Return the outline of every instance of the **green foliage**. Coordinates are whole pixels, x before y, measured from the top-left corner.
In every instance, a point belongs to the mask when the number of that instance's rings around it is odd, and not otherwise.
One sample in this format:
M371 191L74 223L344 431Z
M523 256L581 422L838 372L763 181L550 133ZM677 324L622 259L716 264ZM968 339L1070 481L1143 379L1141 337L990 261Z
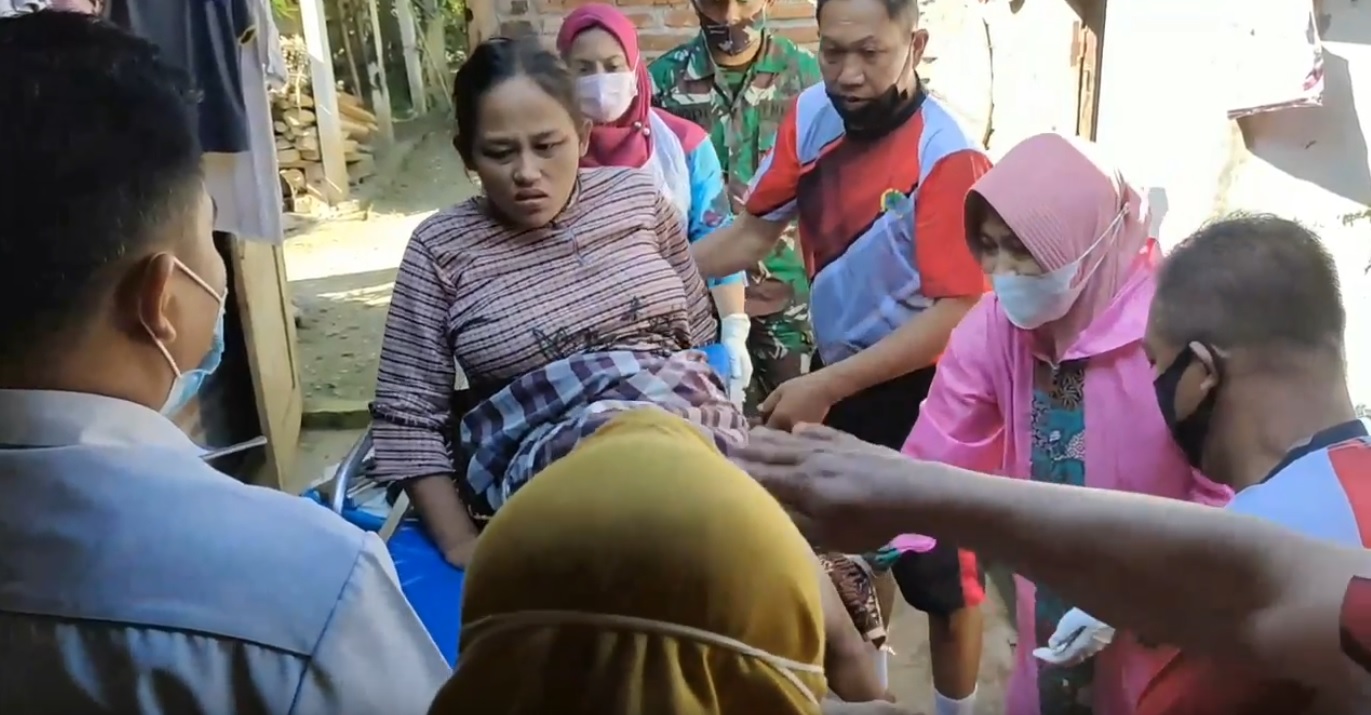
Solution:
M298 12L298 0L271 0L271 6L277 17L284 18L293 18L297 16Z

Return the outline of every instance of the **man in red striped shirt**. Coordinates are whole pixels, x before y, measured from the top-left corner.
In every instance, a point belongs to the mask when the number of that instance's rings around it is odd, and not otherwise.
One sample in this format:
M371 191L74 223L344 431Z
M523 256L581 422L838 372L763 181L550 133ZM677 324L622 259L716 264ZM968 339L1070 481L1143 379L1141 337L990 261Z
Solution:
M1371 546L1371 442L1365 424L1357 420L1346 382L1343 343L1345 320L1335 266L1316 235L1294 222L1267 215L1235 217L1206 226L1175 249L1161 269L1144 347L1159 372L1156 383L1159 404L1174 436L1195 467L1238 492L1228 509L1272 520L1305 535L1349 546ZM1251 715L1304 712L1316 702L1309 689L1297 681L1276 679L1245 665L1179 650L1169 659L1144 692L1136 715Z

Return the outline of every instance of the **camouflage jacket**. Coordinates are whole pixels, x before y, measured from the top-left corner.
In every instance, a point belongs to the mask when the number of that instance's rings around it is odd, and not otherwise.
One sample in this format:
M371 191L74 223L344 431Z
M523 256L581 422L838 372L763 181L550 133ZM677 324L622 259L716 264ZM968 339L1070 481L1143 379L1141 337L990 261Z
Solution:
M648 68L653 82L653 104L669 112L698 124L709 132L722 164L735 210L741 210L745 192L763 156L773 148L777 127L790 104L806 88L821 81L816 56L781 35L766 32L763 49L746 70L735 94L724 72L715 65L702 34L656 59ZM808 282L803 262L795 251L793 234L754 272L752 284L782 282L786 296L770 295L774 290L749 291L749 314L768 314L782 310L789 312L786 303L807 303ZM754 306L754 295L769 307Z

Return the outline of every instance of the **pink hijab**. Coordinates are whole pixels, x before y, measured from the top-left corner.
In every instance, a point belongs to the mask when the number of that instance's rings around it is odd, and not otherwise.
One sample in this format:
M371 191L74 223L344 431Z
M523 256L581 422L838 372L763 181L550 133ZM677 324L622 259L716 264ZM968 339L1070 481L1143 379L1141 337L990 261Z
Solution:
M1155 260L1154 242L1149 239L1150 216L1144 197L1113 166L1100 158L1096 145L1077 138L1050 133L1033 136L1016 145L970 189L994 209L1044 269L1053 271L1081 257L1108 229L1115 235L1105 238L1084 260L1077 276L1089 276L1076 301L1062 318L1037 329L1060 357L1099 314L1105 312L1134 270ZM1121 209L1127 212L1115 228L1110 229Z
M568 14L560 28L556 40L557 51L565 57L574 39L585 30L598 27L613 36L622 45L627 60L635 69L637 80L637 93L627 111L614 122L593 125L588 151L580 164L586 167L608 166L641 167L645 165L651 154L649 111L654 112L678 138L687 154L708 138L703 129L696 124L651 107L652 83L640 51L636 29L631 20L614 6L601 3L590 3L579 7Z

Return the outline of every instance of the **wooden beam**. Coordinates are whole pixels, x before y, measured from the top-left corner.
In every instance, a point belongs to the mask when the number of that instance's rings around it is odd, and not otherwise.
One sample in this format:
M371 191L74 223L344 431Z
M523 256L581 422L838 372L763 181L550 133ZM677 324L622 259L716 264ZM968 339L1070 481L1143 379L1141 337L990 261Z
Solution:
M340 203L348 198L349 185L343 147L344 138L341 126L332 58L327 29L327 19L322 0L299 0L300 18L310 62L311 79L322 162L326 180L324 190L326 200L331 204Z
M368 55L367 68L371 86L371 101L377 118L380 135L386 145L392 143L394 138L391 101L384 59L384 50L378 6L378 0L367 0L370 22L372 42L374 53Z
M1073 40L1075 54L1074 59L1079 71L1077 126L1077 135L1092 141L1096 138L1098 117L1106 7L1104 0L1079 0L1073 4L1080 14L1080 19L1076 24Z
M411 0L395 0L396 14L400 32L409 90L414 111L420 116L428 113L428 98L424 80L424 72L417 39L417 28Z

